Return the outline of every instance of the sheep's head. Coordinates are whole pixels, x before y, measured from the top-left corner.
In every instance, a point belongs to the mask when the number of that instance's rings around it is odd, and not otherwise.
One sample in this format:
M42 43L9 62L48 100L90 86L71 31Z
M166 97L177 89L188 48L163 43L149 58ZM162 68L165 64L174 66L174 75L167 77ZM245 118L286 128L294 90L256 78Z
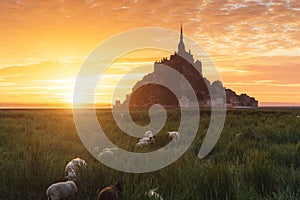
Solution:
M70 164L67 165L67 171L66 169L67 174L66 178L69 180L76 181L80 181L80 178L81 180L83 175L84 177L87 166L87 162L79 158L76 158L69 162Z
M149 137L149 143L153 144L154 142L155 144L155 140L154 137Z

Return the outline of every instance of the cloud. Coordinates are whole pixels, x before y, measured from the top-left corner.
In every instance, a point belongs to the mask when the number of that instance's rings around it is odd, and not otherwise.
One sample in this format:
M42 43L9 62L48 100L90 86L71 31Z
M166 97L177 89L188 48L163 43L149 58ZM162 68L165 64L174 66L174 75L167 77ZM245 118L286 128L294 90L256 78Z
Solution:
M256 86L265 84L272 89L281 88L282 95L287 87L297 88L299 83L298 77L300 66L299 49L300 43L299 30L300 6L298 1L294 0L285 1L233 0L222 1L212 0L201 0L184 1L164 0L142 1L134 0L130 1L120 0L115 1L101 0L69 1L49 1L19 0L15 1L3 0L0 4L0 52L0 84L6 84L7 88L15 89L21 92L24 88L28 91L44 90L47 84L64 84L60 82L75 77L83 61L99 43L111 36L130 29L154 26L158 26L179 31L179 23L183 20L184 34L192 37L211 56L221 72L224 80L240 91L252 88L242 84L244 88L238 87L238 83L252 84ZM139 64L133 65L133 63L151 62L162 57L158 54L147 57L139 56L121 59L118 64L113 65L115 71L110 76L116 76L116 72L125 73ZM268 89L256 87L258 93ZM191 46L192 53L196 53Z

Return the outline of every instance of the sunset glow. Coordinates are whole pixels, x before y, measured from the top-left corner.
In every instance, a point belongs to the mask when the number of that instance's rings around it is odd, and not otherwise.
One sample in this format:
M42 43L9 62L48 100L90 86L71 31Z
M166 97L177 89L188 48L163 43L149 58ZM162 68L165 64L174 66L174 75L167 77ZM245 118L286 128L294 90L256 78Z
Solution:
M296 0L279 1L263 0L217 1L213 0L193 1L176 1L172 0L162 1L134 0L125 1L87 0L74 1L68 0L46 1L20 0L1 0L0 5L0 100L0 107L70 107L72 103L74 84L78 73L82 64L95 47L105 40L114 35L127 30L146 27L159 27L179 31L180 21L183 21L184 34L196 41L209 54L222 75L225 87L232 89L238 93L245 93L258 99L261 105L300 105L300 22L300 2ZM124 93L116 96L121 99L130 92L131 86L143 76L153 70L153 62L169 55L168 52L146 50L131 53L120 58L113 63L100 84L106 85L95 93L96 103L110 105L114 86L122 76L136 67L143 67L141 73L133 74L128 83L128 87L124 86ZM179 34L173 44L177 45L179 38ZM188 48L193 52L193 46Z

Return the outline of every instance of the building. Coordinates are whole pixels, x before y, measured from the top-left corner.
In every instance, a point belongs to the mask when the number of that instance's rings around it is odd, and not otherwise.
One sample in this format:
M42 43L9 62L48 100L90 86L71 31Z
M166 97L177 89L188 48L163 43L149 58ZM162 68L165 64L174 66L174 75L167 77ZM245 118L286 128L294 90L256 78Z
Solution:
M178 48L177 52L175 51L174 55L171 55L170 60L172 60L173 56L179 55L180 56L193 65L198 71L202 76L202 65L201 61L197 60L195 62L193 55L192 56L190 49L189 52L186 51L185 46L183 39L183 31L182 24L181 22L180 31L180 39L178 44ZM163 62L168 60L167 58L163 58L161 61L157 62L155 62L154 67L154 73L161 73L160 68L161 70L160 64L163 64Z
M179 102L179 106L182 108L189 108L190 106L190 100L186 97L184 96L178 100Z
M232 90L224 88L222 82L217 80L212 83L207 79L204 76L202 72L202 64L200 60L195 60L190 50L186 52L186 47L184 43L183 31L182 24L180 24L180 34L178 48L170 58L165 57L154 63L154 71L151 73L144 76L142 80L138 81L132 89L132 93L128 94L124 102L116 102L116 107L128 106L131 108L148 108L154 104L160 104L167 108L176 108L181 107L185 108L206 107L223 107L227 106L231 107L238 106L248 106L257 107L258 103L255 98L247 96L246 94L238 95ZM162 86L166 85L170 85L178 91L177 97L178 96L182 98L176 100L176 96L165 87ZM179 72L178 76L174 77L167 71L165 65ZM187 80L189 85L194 89L190 92L190 87L188 87L185 80ZM192 98L196 95L197 99Z

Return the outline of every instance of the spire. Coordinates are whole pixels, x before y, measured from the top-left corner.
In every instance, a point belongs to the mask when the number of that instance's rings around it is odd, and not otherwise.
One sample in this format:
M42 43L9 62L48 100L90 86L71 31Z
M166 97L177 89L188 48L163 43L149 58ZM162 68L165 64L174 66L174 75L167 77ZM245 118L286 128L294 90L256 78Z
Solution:
M179 23L181 23L180 30L180 41L184 40L183 39L183 34L182 25L182 21Z
M181 24L181 38L183 38L182 23L182 21L180 22Z
M178 53L183 55L186 51L185 50L185 46L183 42L183 33L182 26L182 22L181 20L180 33L180 41L178 45Z

